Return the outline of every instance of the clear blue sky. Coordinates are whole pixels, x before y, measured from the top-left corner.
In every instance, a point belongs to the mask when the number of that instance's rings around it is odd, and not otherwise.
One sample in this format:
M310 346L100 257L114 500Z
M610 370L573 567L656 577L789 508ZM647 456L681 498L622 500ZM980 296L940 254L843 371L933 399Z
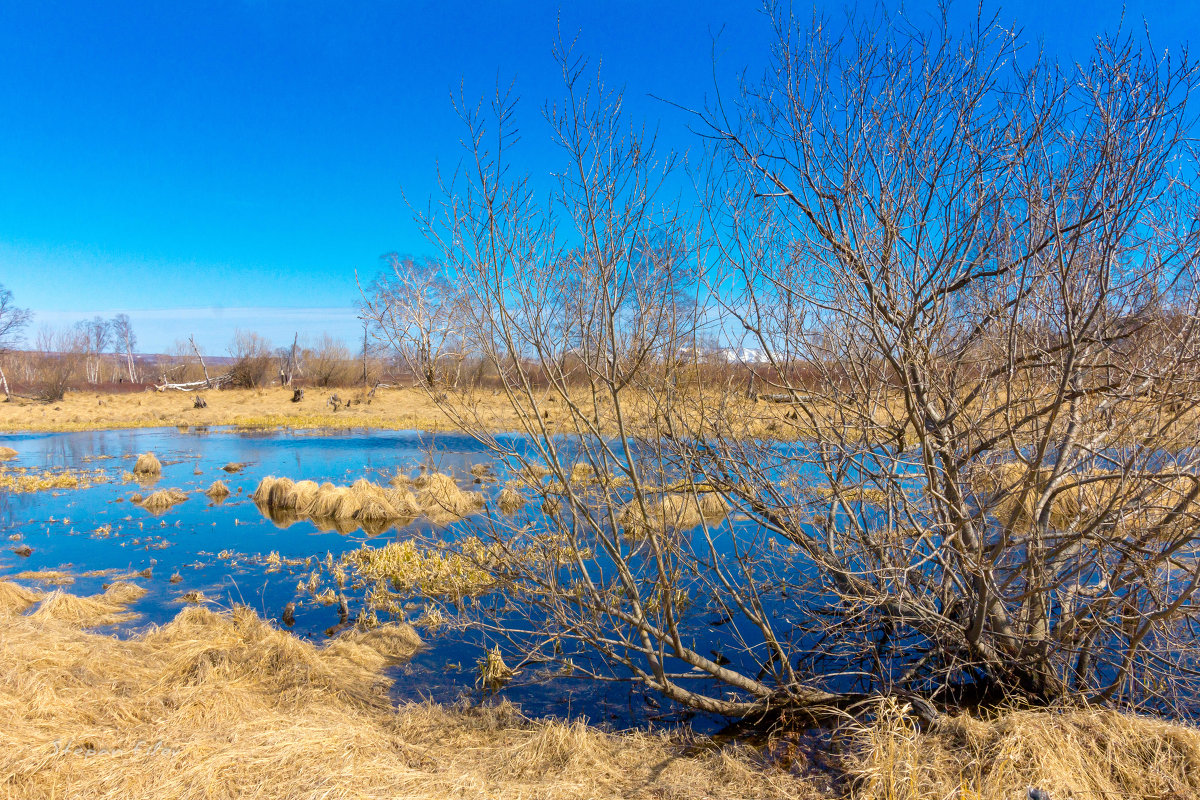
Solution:
M538 113L542 102L561 94L551 50L559 25L570 35L580 31L580 52L602 62L606 82L626 87L629 113L660 126L663 141L682 150L692 145L682 115L648 96L652 94L698 106L713 87L712 36L722 30L717 75L727 81L739 70L761 71L770 30L756 2L404 2L374 3L283 0L178 3L0 0L0 281L44 324L61 325L92 314L130 313L145 351L161 351L193 331L210 352L222 352L236 325L258 329L279 343L292 332L353 336L354 270L372 274L385 251L424 252L401 193L422 201L436 192L436 166L457 163L461 129L448 100L460 83L472 97L515 79L523 102L523 154L530 172L543 175L552 167ZM1085 58L1094 34L1117 27L1121 0L1021 0L989 6L1060 58ZM1127 0L1126 23L1147 20L1157 45L1175 47L1200 33L1200 2ZM908 16L928 14L932 3L907 2ZM957 14L973 14L975 3L958 2ZM818 3L836 14L843 3Z

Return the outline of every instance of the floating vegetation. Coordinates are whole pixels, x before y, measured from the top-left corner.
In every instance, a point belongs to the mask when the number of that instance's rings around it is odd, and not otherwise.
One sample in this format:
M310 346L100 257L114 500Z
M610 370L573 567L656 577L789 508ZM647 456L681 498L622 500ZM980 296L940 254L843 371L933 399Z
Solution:
M523 507L527 501L523 494L508 485L498 495L496 501L499 508L505 513L511 514Z
M133 471L134 476L139 479L154 478L161 476L162 470L162 465L153 452L148 452L139 456L136 461Z
M20 454L15 449L5 446L0 446L0 460L6 460L14 458Z
M147 590L136 584L123 581L117 581L107 586L101 596L107 602L118 605L127 605L140 599L147 594Z
M188 500L188 494L178 489L165 489L153 492L139 503L142 507L153 514L161 514L178 504Z
M103 470L86 470L69 468L36 470L32 468L0 468L0 490L16 494L65 489L87 489L95 485L108 482L109 478Z
M226 499L231 493L227 485L222 480L217 480L212 483L204 493L209 498L215 502L219 503Z
M231 474L237 473L243 470L248 465L244 462L230 462L223 466L221 469Z
M478 565L492 556L478 539L471 537L458 543L464 552L420 547L410 541L392 542L380 548L362 547L343 556L343 563L349 566L364 580L382 590L386 587L402 595L418 594L428 597L445 597L458 598L482 594L493 589L494 582L490 574ZM381 593L373 599L387 608L393 599Z
M478 675L476 685L494 694L510 682L515 672L506 664L497 644L477 661Z
M646 499L645 512L636 500L625 505L618 516L618 522L629 534L638 535L669 530L687 530L706 522L717 522L728 514L728 507L720 496L712 492L705 492L696 494L668 492Z
M435 473L420 477L416 483L420 493L414 495L403 483L393 478L390 486L382 486L361 478L348 487L308 480L294 481L289 478L268 476L261 480L252 497L260 510L277 524L285 526L304 518L346 533L360 527L374 534L393 526L407 524L423 514L437 521L450 521L478 511L484 506L483 494L461 490L451 476Z
M32 581L43 584L56 586L69 585L75 583L75 578L70 574L64 571L58 570L35 570L20 572L12 576L14 579Z
M482 493L462 490L452 476L436 472L421 476L415 484L419 490L416 496L417 501L428 516L436 522L445 522L466 517L482 509L485 503Z

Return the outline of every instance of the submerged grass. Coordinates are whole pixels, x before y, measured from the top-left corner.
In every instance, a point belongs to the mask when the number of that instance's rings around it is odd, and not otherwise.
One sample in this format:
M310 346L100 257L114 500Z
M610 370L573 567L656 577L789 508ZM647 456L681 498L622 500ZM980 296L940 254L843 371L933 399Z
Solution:
M56 469L10 468L0 467L0 491L17 494L68 489L86 489L109 481L108 475L102 470L87 470L71 468Z

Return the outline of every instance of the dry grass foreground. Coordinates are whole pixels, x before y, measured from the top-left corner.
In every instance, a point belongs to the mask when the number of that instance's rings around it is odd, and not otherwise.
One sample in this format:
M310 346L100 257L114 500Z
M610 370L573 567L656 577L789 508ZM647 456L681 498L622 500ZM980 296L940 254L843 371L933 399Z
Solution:
M434 705L390 706L380 669L410 656L420 642L410 627L394 625L315 647L269 625L245 608L222 614L199 607L184 608L171 623L128 640L86 632L68 615L25 613L40 597L11 583L0 583L0 753L0 796L16 798L373 798L798 797L813 796L809 787L793 777L759 770L729 752L685 758L663 737L644 734L607 734L578 723L529 723L507 707L461 712Z
M816 789L798 778L753 766L733 749L688 756L669 738L641 733L608 734L579 723L529 722L507 707L461 711L430 704L389 705L382 668L408 659L421 643L412 627L394 624L317 647L273 627L244 607L225 614L190 606L161 628L124 640L85 631L82 626L103 624L142 592L132 584L117 584L103 595L79 599L56 590L46 595L0 580L0 750L0 796L16 798L337 798L818 797ZM1022 798L1028 786L1038 786L1056 799L1200 798L1200 732L1191 727L1108 711L1015 711L987 720L947 717L931 732L919 732L903 706L885 701L874 722L845 736L849 796L874 800Z

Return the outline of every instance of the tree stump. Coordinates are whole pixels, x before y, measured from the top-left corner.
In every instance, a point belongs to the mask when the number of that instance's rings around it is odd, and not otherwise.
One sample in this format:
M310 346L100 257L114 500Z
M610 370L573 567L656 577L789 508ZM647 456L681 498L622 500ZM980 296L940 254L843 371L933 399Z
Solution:
M295 388L291 400L294 403L298 403L302 401L304 396L304 388Z
M207 403L203 396L197 395L194 400L194 409L202 409L207 408Z

